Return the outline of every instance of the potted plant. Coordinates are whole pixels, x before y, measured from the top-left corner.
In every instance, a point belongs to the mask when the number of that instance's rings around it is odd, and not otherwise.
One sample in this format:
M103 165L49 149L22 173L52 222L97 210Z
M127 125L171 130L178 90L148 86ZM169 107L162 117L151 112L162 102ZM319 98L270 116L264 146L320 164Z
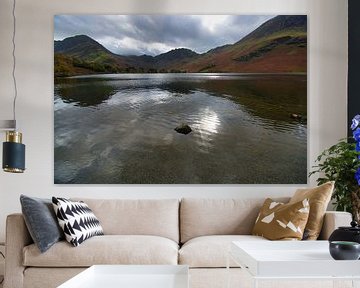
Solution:
M314 170L308 175L310 176L316 173L320 174L319 178L316 180L319 185L329 181L335 181L334 192L332 196L333 202L337 211L347 211L352 213L354 220L360 223L360 142L360 115L357 115L353 118L351 128L354 136L349 139L343 139L338 143L325 150L317 157L316 161L317 165L313 166Z

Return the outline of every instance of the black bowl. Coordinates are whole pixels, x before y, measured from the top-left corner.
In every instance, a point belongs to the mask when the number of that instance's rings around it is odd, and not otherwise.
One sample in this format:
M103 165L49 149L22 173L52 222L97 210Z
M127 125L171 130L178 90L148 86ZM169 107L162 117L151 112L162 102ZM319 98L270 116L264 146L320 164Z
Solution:
M340 241L331 241L329 247L330 253L332 257L336 260L358 260L360 256L360 244L356 242Z

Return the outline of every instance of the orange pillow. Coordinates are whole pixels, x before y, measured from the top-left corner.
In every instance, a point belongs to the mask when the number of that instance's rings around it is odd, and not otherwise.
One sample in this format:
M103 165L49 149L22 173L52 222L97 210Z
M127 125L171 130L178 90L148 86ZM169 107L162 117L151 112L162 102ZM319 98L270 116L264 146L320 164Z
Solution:
M290 203L286 204L273 201L272 199L268 198L265 201L260 211L252 232L253 235L261 236L270 240L301 240L303 236L304 231L309 215L309 204L307 199L294 203Z
M294 203L308 198L310 206L310 211L308 221L305 228L305 234L304 240L316 240L320 233L322 228L324 216L328 205L331 199L332 194L334 187L334 183L335 182L331 181L314 188L304 189L298 189L295 193L293 197L291 198L289 203Z

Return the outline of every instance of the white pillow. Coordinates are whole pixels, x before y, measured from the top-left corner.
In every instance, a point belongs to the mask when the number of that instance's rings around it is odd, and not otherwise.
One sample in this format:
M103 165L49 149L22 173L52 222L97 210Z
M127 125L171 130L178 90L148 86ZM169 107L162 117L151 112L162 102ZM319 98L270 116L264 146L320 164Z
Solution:
M98 219L96 217L90 208L83 202L77 202L69 200L64 198L52 197L52 201L54 209L58 222L60 226L64 232L66 240L75 246L78 246L86 240L94 236L100 235L104 235L103 230Z

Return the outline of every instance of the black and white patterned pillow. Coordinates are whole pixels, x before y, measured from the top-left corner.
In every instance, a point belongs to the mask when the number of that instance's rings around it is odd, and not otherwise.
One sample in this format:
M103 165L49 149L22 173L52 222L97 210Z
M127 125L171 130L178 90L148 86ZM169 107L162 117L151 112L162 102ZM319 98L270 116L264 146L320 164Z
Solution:
M72 201L68 199L56 197L52 197L52 201L56 216L58 220L60 226L63 230L67 241L75 246L78 246L87 239L99 235L104 235L103 230L101 226L99 221L91 210L86 203L82 202L78 202Z

